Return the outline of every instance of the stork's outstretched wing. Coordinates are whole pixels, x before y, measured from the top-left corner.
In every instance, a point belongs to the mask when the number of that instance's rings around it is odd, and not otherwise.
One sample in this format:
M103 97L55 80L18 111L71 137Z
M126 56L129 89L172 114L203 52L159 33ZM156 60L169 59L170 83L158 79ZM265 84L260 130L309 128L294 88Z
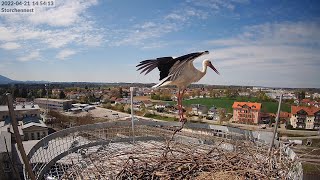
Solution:
M136 67L138 67L138 72L140 69L142 74L143 73L147 74L157 67L159 67L158 68L160 72L160 77L159 81L169 76L171 77L167 79L172 81L177 78L180 74L180 73L188 63L189 62L194 60L198 57L202 55L210 53L207 51L203 51L205 52L200 52L192 53L175 58L171 57L162 57L155 59L145 60L140 62Z

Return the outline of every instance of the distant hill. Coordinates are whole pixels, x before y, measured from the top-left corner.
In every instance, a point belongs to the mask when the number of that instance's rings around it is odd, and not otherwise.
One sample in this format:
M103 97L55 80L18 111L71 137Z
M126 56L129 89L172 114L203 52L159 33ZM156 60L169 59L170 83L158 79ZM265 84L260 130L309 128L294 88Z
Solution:
M0 75L0 84L7 84L15 82L15 80L13 80L4 76Z

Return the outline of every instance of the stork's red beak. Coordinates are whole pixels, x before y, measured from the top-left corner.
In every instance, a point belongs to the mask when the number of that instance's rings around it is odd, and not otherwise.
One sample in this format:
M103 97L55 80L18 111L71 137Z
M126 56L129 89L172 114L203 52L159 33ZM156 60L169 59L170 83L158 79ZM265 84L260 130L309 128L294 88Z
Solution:
M215 68L210 62L208 66L213 70L219 75L220 75L220 74L216 68Z

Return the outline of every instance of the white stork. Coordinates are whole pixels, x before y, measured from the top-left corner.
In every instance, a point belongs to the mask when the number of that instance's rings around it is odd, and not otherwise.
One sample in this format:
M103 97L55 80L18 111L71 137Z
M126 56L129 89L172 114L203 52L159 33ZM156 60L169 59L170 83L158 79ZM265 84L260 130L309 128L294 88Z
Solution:
M154 59L146 60L140 62L136 67L138 67L138 71L142 69L141 73L147 74L157 67L160 72L160 82L152 87L154 88L161 87L169 85L174 85L178 87L178 94L177 92L178 102L177 100L179 111L180 121L186 122L183 115L182 102L182 98L188 85L194 82L198 82L207 72L207 66L214 70L218 74L220 73L216 69L212 64L210 60L207 59L203 61L203 69L199 70L194 67L193 62L196 58L209 53L209 51L200 52L192 53L175 58L171 57L162 57Z

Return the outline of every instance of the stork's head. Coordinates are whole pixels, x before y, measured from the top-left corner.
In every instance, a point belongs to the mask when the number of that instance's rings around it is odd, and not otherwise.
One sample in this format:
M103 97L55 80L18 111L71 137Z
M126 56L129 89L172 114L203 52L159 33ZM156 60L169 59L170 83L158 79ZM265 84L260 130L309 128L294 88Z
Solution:
M218 74L220 75L220 74L217 69L213 66L210 60L207 59L203 61L203 63L204 65L209 67L213 70Z

